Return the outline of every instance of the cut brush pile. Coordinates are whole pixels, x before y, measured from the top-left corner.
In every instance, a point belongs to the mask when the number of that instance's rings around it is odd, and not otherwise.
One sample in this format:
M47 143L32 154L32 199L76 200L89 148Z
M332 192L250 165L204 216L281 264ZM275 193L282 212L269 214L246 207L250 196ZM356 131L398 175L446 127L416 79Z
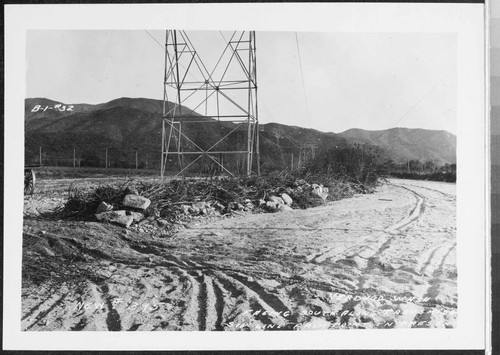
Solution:
M132 194L151 200L149 206L143 213L143 220L133 220L139 228L155 221L159 226L168 228L177 223L204 216L230 215L236 213L247 211L273 212L317 206L328 200L332 201L352 196L353 194L369 192L366 186L358 184L329 179L323 176L300 176L285 171L260 177L237 178L178 179L145 183L137 180L132 180L122 184L101 186L92 191L83 191L74 186L70 188L68 200L60 212L62 218L94 219L100 204L104 203L115 211L130 214L131 211L116 211L123 209L125 196Z

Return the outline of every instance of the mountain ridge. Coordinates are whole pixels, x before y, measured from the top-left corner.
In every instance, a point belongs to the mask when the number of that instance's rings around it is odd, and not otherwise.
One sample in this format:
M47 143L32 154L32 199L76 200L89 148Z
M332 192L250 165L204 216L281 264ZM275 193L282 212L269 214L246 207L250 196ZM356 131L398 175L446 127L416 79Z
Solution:
M59 165L58 161L72 159L73 149L78 150L82 160L93 164L102 164L104 149L113 151L113 161L117 164L131 164L131 151L140 150L143 166L152 167L159 166L161 141L162 111L163 101L154 99L122 97L99 104L68 104L45 98L25 98L25 160L31 161L37 157L40 145L46 153L46 160ZM442 131L397 127L386 130L369 131L358 128L353 128L340 133L326 132L314 129L272 122L260 125L261 145L261 155L269 166L288 166L290 161L299 157L301 143L315 143L319 149L330 149L334 147L344 147L354 143L378 146L383 157L399 163L414 159L425 161L432 160L437 164L456 163L456 136L446 131ZM189 124L189 118L182 119L186 124L182 128L195 141L206 149L237 126L227 121L216 121L212 118L203 116L182 105L183 116L195 116L208 122ZM235 132L221 149L243 149L246 142L243 132Z

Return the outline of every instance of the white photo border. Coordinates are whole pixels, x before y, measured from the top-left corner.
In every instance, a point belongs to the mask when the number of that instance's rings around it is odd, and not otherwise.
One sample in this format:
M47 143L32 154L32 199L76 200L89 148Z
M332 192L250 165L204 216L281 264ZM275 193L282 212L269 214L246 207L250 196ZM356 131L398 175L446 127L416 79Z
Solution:
M5 113L4 280L3 348L30 350L155 350L318 349L484 349L486 342L487 297L486 266L489 200L488 160L489 136L486 108L485 31L484 4L354 3L273 3L241 4L216 4L44 5L5 5L5 94L4 101ZM249 29L259 31L292 31L451 33L457 34L457 167L457 200L458 324L456 329L420 329L352 330L286 332L133 332L21 332L21 278L24 141L24 101L26 93L26 34L28 30L57 29L144 29L151 30L168 28L191 30L222 30Z

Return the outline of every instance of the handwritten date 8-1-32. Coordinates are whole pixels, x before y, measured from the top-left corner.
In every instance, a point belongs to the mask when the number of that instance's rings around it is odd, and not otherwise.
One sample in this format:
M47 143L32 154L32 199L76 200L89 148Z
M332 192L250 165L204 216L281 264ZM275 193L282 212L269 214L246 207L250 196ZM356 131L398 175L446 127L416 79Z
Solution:
M48 106L36 105L32 108L31 112L35 112L42 111L44 112L48 110L61 111L59 112L69 111L73 111L74 109L74 105L69 105L57 104L53 106Z

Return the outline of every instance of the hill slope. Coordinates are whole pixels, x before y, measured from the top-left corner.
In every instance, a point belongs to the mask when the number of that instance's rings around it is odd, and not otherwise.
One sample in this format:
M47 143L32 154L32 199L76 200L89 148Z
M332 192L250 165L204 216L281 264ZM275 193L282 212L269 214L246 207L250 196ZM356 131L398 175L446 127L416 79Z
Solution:
M73 165L73 153L81 166L104 166L107 150L109 167L134 167L136 150L140 167L151 168L160 168L162 122L161 117L163 104L161 100L138 98L121 98L97 105L85 104L67 104L43 98L25 99L25 163L36 163L39 159L39 148L42 147L42 160L45 165ZM380 146L384 156L398 162L403 162L410 159L433 160L439 164L455 162L456 137L446 132L397 128L385 131L368 131L353 129L340 134L320 132L316 130L274 123L260 125L260 146L262 167L282 169L298 163L301 143L315 143L318 149L328 149L334 147L342 147L354 142ZM198 123L188 123L189 118L182 119L182 130L193 142L183 139L182 145L185 152L196 150L194 144L204 149L211 147L237 127L231 122L221 122L198 114L186 107L182 107L183 116L196 116ZM242 125L223 142L215 146L219 150L246 150L246 127ZM243 164L242 156L234 156L219 159L232 159L234 164ZM184 164L191 161L195 158L186 154ZM177 156L170 163L176 165ZM173 138L171 144L177 144ZM167 103L172 108L174 103Z
M388 130L372 131L357 129L351 129L339 134L341 136L353 142L364 143L379 146L389 158L399 163L409 160L433 161L439 165L456 163L456 136L446 131L440 131L419 129L399 128L393 128Z

